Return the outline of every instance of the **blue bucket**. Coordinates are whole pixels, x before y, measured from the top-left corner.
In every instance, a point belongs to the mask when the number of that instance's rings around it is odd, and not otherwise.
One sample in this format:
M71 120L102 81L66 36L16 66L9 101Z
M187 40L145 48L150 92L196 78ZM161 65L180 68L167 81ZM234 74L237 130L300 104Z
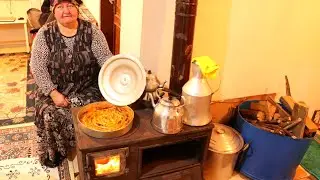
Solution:
M290 137L274 134L258 128L254 126L243 118L240 113L240 109L249 109L251 101L247 101L241 104L240 103L237 113L237 118L235 123L234 128L238 130L241 134L244 139L245 143L249 144L249 147L246 152L244 152L242 160L238 163L238 168L240 172L249 177L256 180L289 180L293 179L297 167L300 163L311 142L312 138L297 139L293 139Z

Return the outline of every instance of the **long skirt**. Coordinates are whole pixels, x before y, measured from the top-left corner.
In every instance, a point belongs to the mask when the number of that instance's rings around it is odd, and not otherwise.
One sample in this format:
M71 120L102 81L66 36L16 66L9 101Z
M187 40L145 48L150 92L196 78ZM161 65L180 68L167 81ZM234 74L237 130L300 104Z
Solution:
M41 164L51 167L55 167L59 165L67 156L68 152L75 146L75 142L74 129L71 111L70 109L74 107L82 106L93 102L102 101L102 96L97 88L87 88L84 92L80 93L71 93L67 96L71 102L69 107L65 108L55 106L51 98L43 95L39 90L38 94L36 101L36 117L35 124L37 128L38 141L38 154Z

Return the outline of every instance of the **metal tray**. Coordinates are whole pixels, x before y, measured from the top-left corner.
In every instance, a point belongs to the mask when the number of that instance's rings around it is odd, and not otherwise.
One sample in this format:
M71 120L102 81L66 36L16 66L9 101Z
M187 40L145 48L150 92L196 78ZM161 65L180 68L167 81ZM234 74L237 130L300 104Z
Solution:
M89 104L85 106L81 107L77 114L77 119L80 130L84 132L86 134L92 137L99 138L112 138L121 136L125 134L132 128L134 116L134 112L131 108L127 106L123 106L123 107L128 109L130 113L129 116L129 122L127 126L123 128L116 131L107 132L91 129L85 126L80 120L82 115L87 112L88 109L91 109L97 107L102 108L106 108L114 105L111 104L106 101L101 101L103 102L97 102Z

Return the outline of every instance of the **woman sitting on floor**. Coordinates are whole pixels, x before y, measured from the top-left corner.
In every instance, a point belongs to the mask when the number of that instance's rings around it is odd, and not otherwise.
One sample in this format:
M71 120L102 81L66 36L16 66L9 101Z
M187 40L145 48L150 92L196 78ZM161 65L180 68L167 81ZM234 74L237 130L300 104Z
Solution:
M102 99L98 86L98 74L101 66L112 54L109 49L108 44L103 34L97 27L86 21L79 19L78 4L73 0L56 0L53 6L53 12L56 20L43 26L39 31L34 41L31 57L30 65L36 82L39 88L37 92L36 105L36 118L35 123L37 127L39 150L39 156L41 164L51 167L55 167L59 165L66 156L71 147L75 146L74 131L70 109L72 107L88 104Z

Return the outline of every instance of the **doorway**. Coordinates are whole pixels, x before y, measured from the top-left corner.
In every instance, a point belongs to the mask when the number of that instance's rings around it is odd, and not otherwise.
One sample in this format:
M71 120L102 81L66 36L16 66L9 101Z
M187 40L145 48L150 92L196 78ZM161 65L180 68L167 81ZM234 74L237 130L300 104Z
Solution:
M113 54L119 54L120 50L120 41L121 21L120 19L121 15L121 0L116 0L112 1L112 0L109 1L101 0L101 30L105 36L108 42L110 50L111 50Z

